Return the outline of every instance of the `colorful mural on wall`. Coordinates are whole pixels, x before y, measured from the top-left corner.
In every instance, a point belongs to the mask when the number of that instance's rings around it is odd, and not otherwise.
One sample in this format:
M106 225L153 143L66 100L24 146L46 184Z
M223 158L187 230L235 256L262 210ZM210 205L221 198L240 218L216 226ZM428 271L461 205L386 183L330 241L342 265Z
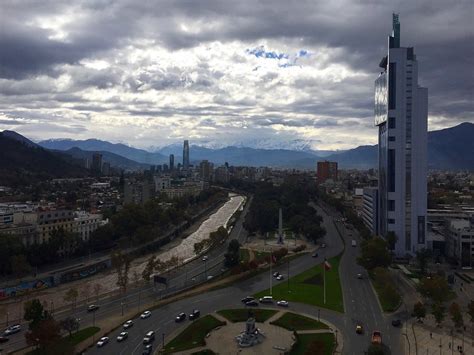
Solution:
M45 278L22 282L17 285L8 287L0 288L0 300L11 297L21 296L30 292L38 290L44 289L55 286L54 279L52 276Z

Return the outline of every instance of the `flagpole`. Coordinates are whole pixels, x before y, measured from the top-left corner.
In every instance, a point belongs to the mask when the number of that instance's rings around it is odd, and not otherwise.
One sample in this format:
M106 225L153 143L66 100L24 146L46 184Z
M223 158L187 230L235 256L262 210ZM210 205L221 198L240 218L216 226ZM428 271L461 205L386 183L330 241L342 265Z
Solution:
M270 263L270 296L272 296L272 276L273 278L272 271L273 257L272 253L272 249L271 247Z
M326 304L326 283L325 279L326 263L326 258L324 258L323 269L323 290L324 304Z

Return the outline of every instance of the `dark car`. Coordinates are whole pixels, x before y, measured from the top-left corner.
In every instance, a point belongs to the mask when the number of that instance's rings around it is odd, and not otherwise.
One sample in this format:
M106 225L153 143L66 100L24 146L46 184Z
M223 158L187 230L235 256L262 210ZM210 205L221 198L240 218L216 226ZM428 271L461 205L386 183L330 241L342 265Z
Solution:
M90 305L89 307L88 305L87 311L89 312L93 312L99 309L99 306L97 305Z
M186 315L185 313L181 313L177 315L175 319L176 322L180 322L185 320L186 319Z
M0 343L4 343L9 341L9 338L7 337L0 336Z
M200 315L200 311L196 309L192 311L189 315L189 320L193 320L199 317Z
M246 303L250 301L255 300L255 298L251 296L248 296L244 298L240 301L245 304Z
M143 350L142 355L148 355L152 354L152 348L153 348L151 344L147 345L146 345Z
M396 319L391 321L392 325L392 326L397 327L401 326L401 321L400 319Z
M247 306L259 306L259 302L255 300L251 300L247 302L244 304Z

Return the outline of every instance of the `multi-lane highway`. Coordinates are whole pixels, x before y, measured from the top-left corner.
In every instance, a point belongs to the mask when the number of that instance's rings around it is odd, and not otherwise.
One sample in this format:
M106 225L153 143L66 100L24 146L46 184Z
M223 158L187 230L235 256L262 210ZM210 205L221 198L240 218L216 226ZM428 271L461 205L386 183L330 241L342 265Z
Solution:
M292 261L290 265L290 274L294 275L322 262L326 256L328 258L339 254L345 249L340 266L340 273L343 291L345 314L323 309L319 310L322 318L335 325L342 333L344 345L343 354L364 354L370 343L370 335L373 330L381 330L384 343L391 349L393 354L404 353L401 346L400 329L391 326L391 318L383 315L369 280L363 269L355 263L358 247L351 247L351 239L358 239L354 232L350 236L347 231L343 233L346 249L334 225L334 219L343 227L339 216L327 213L317 207L318 211L323 217L323 224L327 231L326 242L327 248L321 250L317 259L308 254ZM152 316L146 319L134 319L135 325L129 329L129 338L120 344L115 339L122 330L121 326L109 335L111 342L102 348L92 347L87 354L142 354L143 338L147 331L154 330L156 334L154 345L155 350L160 348L163 334L167 339L186 326L190 322L175 323L175 316L182 311L188 314L195 308L199 309L202 315L227 307L240 307L242 298L268 288L269 276L265 273L224 288L189 297L152 310ZM200 258L193 261L170 277L168 292L202 281L209 275L215 275L221 271L226 244L210 252L208 262L203 262ZM111 299L100 303L101 308L95 314L95 322L120 316L122 311L143 309L139 306L161 297L160 293L148 286L130 292L124 297ZM248 236L242 226L243 218L247 212L248 204L232 231L229 239L236 238L242 241ZM289 309L316 316L319 308L307 305L292 303ZM82 327L92 324L92 315L82 309L74 315L81 318ZM355 333L356 324L361 324L366 332L361 335ZM274 269L286 275L288 266L283 265ZM363 279L356 278L358 273L363 273ZM67 311L58 318L67 316ZM23 333L15 336L23 338Z

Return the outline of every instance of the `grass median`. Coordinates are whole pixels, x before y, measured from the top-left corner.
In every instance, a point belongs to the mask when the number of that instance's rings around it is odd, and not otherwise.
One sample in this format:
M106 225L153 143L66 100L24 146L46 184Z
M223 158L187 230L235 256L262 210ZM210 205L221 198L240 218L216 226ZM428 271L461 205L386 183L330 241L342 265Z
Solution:
M335 345L335 341L333 333L315 333L313 334L298 334L296 343L289 353L291 355L321 354L322 355L332 355L334 350Z
M296 331L303 330L309 330L330 329L327 325L315 319L311 318L301 315L290 312L286 312L286 313L276 320L270 323L272 324L286 329L291 331L296 330Z
M228 309L222 310L216 312L233 323L238 322L245 322L249 317L250 312L256 320L256 322L262 323L277 313L277 310L267 309Z
M184 351L190 349L201 346L205 346L205 338L208 333L213 329L226 324L226 323L221 321L210 315L205 316L195 321L191 324L184 330L167 344L164 349L164 353L167 354Z
M323 265L319 264L297 275L290 278L289 284L285 281L273 286L272 295L275 300L284 300L298 302L329 309L343 313L344 311L342 291L338 269L339 268L340 256L336 256L328 260L331 265L331 269L326 271L326 303L324 303L323 290ZM254 295L257 299L270 294L270 290L268 289Z

